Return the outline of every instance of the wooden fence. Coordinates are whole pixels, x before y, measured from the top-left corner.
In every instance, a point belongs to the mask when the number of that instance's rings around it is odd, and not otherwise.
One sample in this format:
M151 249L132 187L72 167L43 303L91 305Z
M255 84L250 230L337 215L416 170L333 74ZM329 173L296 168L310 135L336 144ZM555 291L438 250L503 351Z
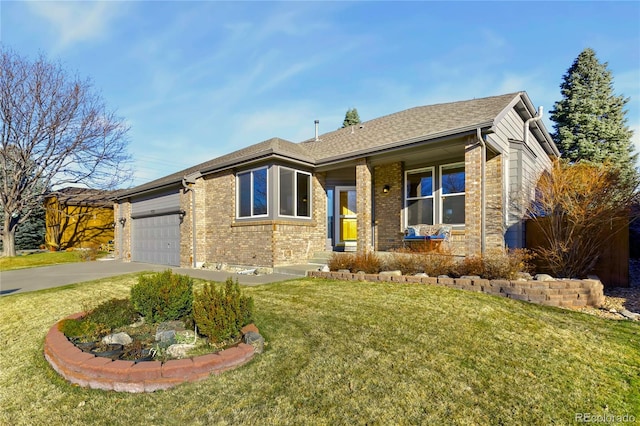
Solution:
M614 221L611 229L620 229L620 231L614 234L606 242L599 259L592 273L598 276L605 287L629 287L629 226L621 221L617 223ZM526 247L533 250L538 247L544 247L546 242L538 224L535 221L529 220L526 223ZM549 272L538 258L537 262L538 272Z

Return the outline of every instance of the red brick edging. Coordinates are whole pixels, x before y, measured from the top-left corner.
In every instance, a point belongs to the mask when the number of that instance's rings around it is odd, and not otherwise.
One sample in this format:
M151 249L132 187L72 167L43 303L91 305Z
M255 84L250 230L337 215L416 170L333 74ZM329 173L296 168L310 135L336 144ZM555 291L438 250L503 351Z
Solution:
M604 303L603 284L597 279L569 280L538 281L490 280L478 278L444 278L417 276L354 273L346 272L331 272L309 271L306 276L318 278L358 281L412 283L427 284L443 286L459 289L479 292L544 305L571 308L577 308L587 306L599 307Z
M250 361L255 355L254 347L244 343L217 353L164 362L156 361L149 361L137 363L100 357L80 350L60 331L58 322L51 327L45 339L44 356L56 372L72 383L85 387L97 389L136 393L168 389L182 383L201 380L215 374L238 367ZM250 331L258 332L256 326L252 324L243 328L243 333ZM85 314L79 313L66 318L80 318Z

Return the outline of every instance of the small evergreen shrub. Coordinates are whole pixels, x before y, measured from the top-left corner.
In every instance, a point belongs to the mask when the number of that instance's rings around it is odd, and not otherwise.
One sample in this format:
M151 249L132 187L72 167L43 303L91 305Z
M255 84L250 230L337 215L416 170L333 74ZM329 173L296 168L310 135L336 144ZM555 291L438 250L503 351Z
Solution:
M333 252L328 260L328 266L331 271L337 271L343 269L352 270L354 266L355 262L355 258L354 254L350 253L341 253Z
M66 337L80 341L85 342L97 341L103 336L107 334L110 330L103 325L87 319L83 318L81 319L65 319L60 322L58 328Z
M129 299L117 299L113 298L103 302L86 315L85 319L97 323L102 324L111 329L125 326L134 323L138 318L138 313Z
M192 314L193 302L193 280L189 277L185 275L173 274L171 270L167 270L163 272L147 276L140 276L138 283L131 288L131 301L136 310L142 314L148 322L159 322L184 318L188 317Z
M237 280L234 284L232 279L228 277L223 288L217 289L214 283L205 283L202 291L196 293L193 308L193 316L200 333L208 337L211 343L219 343L228 339L238 336L242 327L252 322L253 318L253 298L242 295Z

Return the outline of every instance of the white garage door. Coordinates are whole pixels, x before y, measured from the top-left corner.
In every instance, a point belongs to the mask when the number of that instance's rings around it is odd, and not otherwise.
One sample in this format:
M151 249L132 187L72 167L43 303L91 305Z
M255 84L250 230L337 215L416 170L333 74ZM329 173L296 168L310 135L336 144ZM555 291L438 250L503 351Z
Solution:
M166 215L136 218L132 220L132 261L175 266L180 266L180 214L169 214Z

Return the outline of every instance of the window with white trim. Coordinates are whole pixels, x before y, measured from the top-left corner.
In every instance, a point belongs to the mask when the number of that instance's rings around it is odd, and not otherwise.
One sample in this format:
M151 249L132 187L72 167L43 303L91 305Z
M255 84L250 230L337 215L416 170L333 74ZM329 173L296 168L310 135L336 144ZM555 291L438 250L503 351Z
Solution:
M311 174L309 173L283 167L279 167L279 215L282 216L310 218L311 214L310 201L311 203Z
M268 172L267 168L260 168L237 174L237 214L239 218L256 217L263 217L268 215Z
M434 168L429 168L407 171L405 176L406 188L405 197L406 219L407 225L426 224L433 224L434 218Z
M440 169L440 184L441 188L440 201L440 208L441 220L443 224L462 225L465 223L465 167L464 163L455 163L457 164L443 165Z

